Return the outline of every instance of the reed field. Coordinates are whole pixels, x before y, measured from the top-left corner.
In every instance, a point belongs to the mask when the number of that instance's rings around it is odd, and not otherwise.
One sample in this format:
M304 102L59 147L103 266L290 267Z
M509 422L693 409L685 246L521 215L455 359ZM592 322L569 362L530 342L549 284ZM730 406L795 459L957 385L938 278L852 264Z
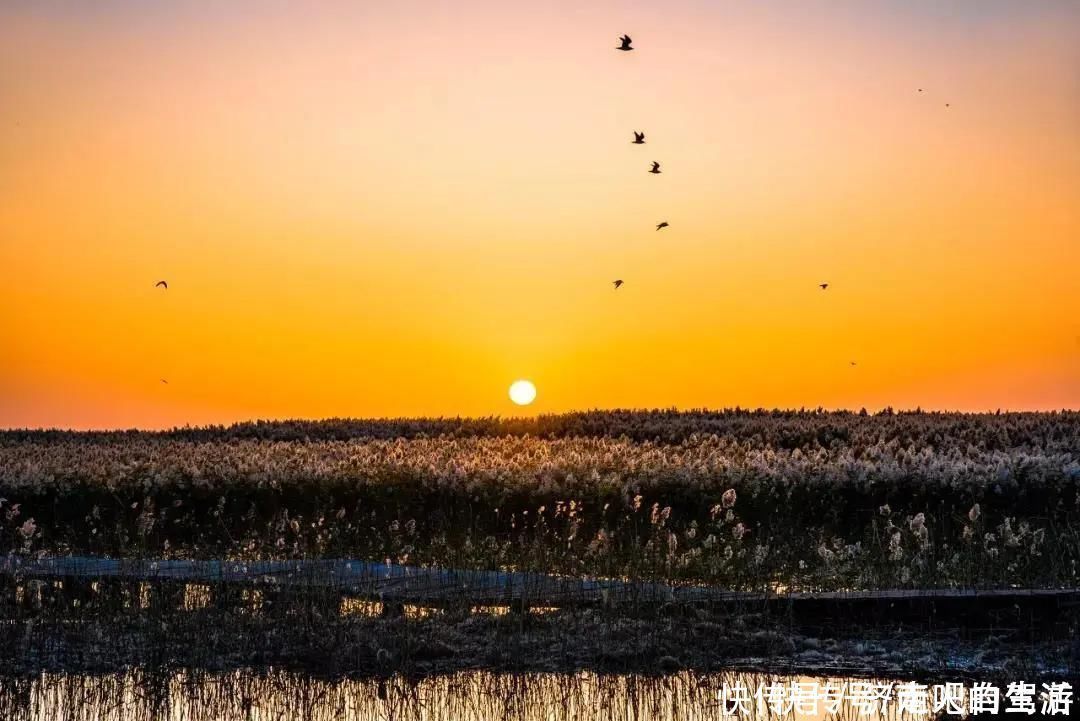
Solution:
M589 412L529 419L439 419L288 421L151 432L8 431L0 433L0 546L6 554L95 555L118 557L260 559L357 558L417 566L540 571L559 574L715 585L733 589L1075 588L1080 578L1080 412L997 414L728 411Z

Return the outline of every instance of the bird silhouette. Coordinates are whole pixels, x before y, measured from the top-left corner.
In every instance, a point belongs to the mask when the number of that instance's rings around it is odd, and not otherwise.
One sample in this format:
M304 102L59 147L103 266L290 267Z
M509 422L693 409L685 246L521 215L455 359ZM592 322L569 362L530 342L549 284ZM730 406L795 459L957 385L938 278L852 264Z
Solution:
M659 163L653 160L651 170L647 171L653 174L660 174L661 172Z
M635 49L631 47L632 40L628 35L624 35L619 38L621 45L615 49L625 51L629 51Z
M613 281L613 285L615 290L616 290L622 285L623 285L624 281L620 279L616 279L618 280Z
M950 104L949 103L945 103L945 107L948 108L950 107Z
M821 290L825 290L829 287L829 283L825 282L827 283L820 283L819 286Z
M850 361L850 366L854 367L857 365L855 361Z
M645 144L645 137L644 133L640 133L634 130L634 140L631 142L634 144Z
M164 280L163 280L156 282L155 287L162 287L166 289L168 289L168 283Z
M162 384L168 385L168 381L167 380L162 378L163 379L159 379Z
M920 88L919 87L918 92L922 93L924 89Z
M656 226L656 230L658 231L663 228L669 227L669 223L667 221L663 221Z

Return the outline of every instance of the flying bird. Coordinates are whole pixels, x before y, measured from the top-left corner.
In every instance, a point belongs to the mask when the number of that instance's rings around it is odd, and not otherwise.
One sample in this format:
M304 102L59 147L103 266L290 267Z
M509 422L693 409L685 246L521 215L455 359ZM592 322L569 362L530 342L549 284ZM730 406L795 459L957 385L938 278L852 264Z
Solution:
M631 142L634 144L645 144L645 137L644 133L640 133L634 130L634 140Z
M162 378L163 379L159 379L162 384L168 385L168 381L167 380Z
M653 160L651 170L647 171L653 174L660 174L661 172L659 163Z
M850 361L850 366L854 367L857 365L855 361Z
M819 286L821 290L825 290L829 287L829 283L825 282L827 283L820 283Z
M613 285L615 290L616 290L622 285L623 285L624 281L620 279L616 279L618 280L613 281Z
M656 230L658 231L663 228L669 227L669 223L667 221L663 221L656 226Z
M919 87L918 92L923 92L923 90L924 89L920 88Z
M635 49L631 47L632 40L628 35L624 35L619 38L621 45L615 49L625 51L629 51Z
M949 103L945 103L945 107L947 108L951 106L950 105Z
M155 287L162 287L166 289L168 289L168 283L164 280L163 280L156 282Z

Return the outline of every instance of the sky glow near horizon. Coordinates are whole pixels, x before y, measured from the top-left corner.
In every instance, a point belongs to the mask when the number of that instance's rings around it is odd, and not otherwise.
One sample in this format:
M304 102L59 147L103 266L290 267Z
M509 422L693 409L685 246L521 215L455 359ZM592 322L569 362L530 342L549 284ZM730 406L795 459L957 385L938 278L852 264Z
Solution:
M0 17L0 426L157 427L259 418L546 413L594 407L914 407L967 410L1080 408L1080 4L1067 2L636 2L158 3L5 2ZM515 407L506 389L517 378L530 378L540 391L535 404ZM633 36L635 52L615 52L621 33ZM634 129L646 132L646 145L631 145Z

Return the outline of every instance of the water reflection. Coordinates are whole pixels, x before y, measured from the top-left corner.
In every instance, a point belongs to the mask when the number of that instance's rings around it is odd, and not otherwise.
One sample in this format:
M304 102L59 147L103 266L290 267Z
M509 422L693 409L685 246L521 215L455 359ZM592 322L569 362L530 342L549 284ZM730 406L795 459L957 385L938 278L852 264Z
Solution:
M406 678L326 680L289 672L240 671L223 674L196 672L153 673L137 670L121 674L91 675L45 674L29 679L0 679L0 718L31 721L234 721L295 720L314 721L488 721L513 718L528 721L644 721L648 719L674 719L690 721L726 718L720 701L723 690L742 687L751 698L776 686L799 683L818 688L845 688L848 683L867 684L867 680L778 676L769 674L729 672L704 676L688 672L658 677L626 675L499 674L475 671L410 680ZM746 719L925 719L931 716L900 711L894 702L871 712L845 696L833 710L820 703L816 712L797 708L778 712L767 707L760 711L754 702ZM903 682L870 681L868 685L885 684L895 690Z

